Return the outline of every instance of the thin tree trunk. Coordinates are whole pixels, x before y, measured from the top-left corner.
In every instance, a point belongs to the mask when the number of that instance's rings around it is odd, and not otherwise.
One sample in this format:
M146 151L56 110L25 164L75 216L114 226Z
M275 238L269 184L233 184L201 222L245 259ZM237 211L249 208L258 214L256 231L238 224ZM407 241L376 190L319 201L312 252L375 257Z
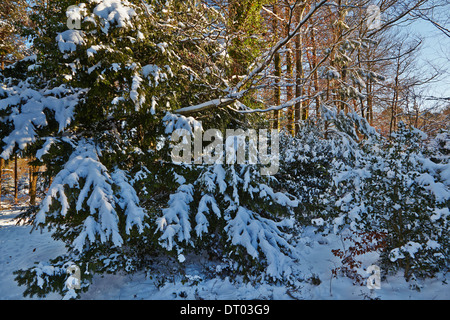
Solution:
M315 36L315 31L313 27L311 29L311 35L312 55L312 59L311 64L312 70L314 70L313 77L315 93L316 98L315 99L315 104L316 104L315 108L316 116L315 114L317 121L320 117L320 109L321 99L318 93L319 93L319 81L318 72L316 68L318 62L317 55L317 48Z
M35 206L36 204L36 197L37 179L37 175L38 169L36 166L30 165L29 168L29 190L30 204L31 206ZM33 160L31 159L30 159L31 161Z
M275 77L274 100L274 104L277 106L281 104L281 90L280 86L281 70L281 60L280 55L277 51L274 56L274 66L275 70L274 73ZM273 115L274 119L273 128L279 130L279 110L274 110ZM278 22L276 18L273 18L273 30L274 34L278 34ZM278 8L274 3L273 7L273 11L276 16L278 15Z
M2 185L3 171L4 165L5 167L4 162L5 162L3 158L0 158L0 211L2 208L1 204L2 190Z
M369 77L366 82L367 103L366 118L370 125L373 125L373 83L372 81ZM373 66L370 62L368 62L367 67L368 70L372 70Z
M373 126L373 87L372 82L369 78L367 85L367 119L370 125Z
M14 196L14 204L18 204L18 163L17 154L15 154L14 159Z
M289 84L286 89L287 101L293 100L294 96L293 89L290 84L293 78L293 72L292 55L291 46L289 42L286 47L287 48L286 53L286 77L289 81ZM294 120L294 111L292 107L290 107L287 112L288 114L287 124L288 132L293 136L295 135ZM285 25L285 36L288 36L290 30L290 26L288 22ZM290 8L286 8L286 20L289 21Z
M396 131L397 125L397 118L398 100L399 96L398 79L398 74L395 79L394 95L393 98L391 106L391 110L390 129L390 136L395 129Z
M4 164L5 162L3 158L0 158L0 211L2 208L1 204L2 188L2 177L3 169L5 164ZM2 56L1 61L1 69L3 72L4 68L4 61Z
M389 131L391 137L392 132L396 130L397 128L397 119L398 107L399 93L400 89L399 86L400 66L401 68L400 63L401 65L400 59L397 59L396 71L396 75L394 81L394 94L391 107L390 131L390 133Z
M297 37L295 37L296 59L296 85L295 96L300 98L303 94L303 81L304 77L303 58L303 39L301 30L300 30ZM295 113L294 117L295 127L295 134L297 134L300 128L300 120L303 118L302 113L303 106L303 102L297 102L295 105ZM300 21L303 19L303 15L306 8L305 3L299 9L298 21Z

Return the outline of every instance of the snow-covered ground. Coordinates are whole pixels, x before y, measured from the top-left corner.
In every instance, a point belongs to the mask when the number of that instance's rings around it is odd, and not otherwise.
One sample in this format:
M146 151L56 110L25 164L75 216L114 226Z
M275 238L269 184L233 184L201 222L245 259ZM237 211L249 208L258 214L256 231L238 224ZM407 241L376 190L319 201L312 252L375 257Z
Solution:
M184 282L168 277L164 283L147 273L139 272L132 275L96 275L88 292L82 294L80 299L125 300L137 299L164 300L200 299L209 300L287 300L298 299L315 300L346 299L356 300L377 298L382 300L413 299L422 299L445 300L450 299L450 280L445 280L450 276L441 274L432 279L406 282L401 274L382 279L380 289L370 289L363 285L353 285L352 280L342 276L332 277L331 270L339 266L339 259L332 254L331 250L341 248L342 244L339 238L332 236L324 237L315 234L307 229L296 247L301 258L296 271L301 277L296 286L291 287L263 284L255 286L238 281L230 281L230 279L210 278L204 274L201 262L191 261L187 256ZM19 287L14 280L14 271L31 267L36 261L47 261L64 253L65 249L63 243L54 241L48 232L31 232L31 226L16 225L15 217L20 213L20 209L0 210L0 300L23 299L24 287ZM376 262L376 255L372 254L361 259L364 269ZM52 294L46 299L61 299L60 295Z

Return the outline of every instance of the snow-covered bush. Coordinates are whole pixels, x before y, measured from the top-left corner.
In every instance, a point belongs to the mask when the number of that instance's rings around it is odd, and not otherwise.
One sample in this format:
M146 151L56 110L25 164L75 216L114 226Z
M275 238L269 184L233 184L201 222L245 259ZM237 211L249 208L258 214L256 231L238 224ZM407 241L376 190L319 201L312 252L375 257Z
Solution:
M160 201L159 215L154 222L157 230L150 228L151 232L156 232L158 246L165 249L167 253L183 263L191 253L200 254L207 253L209 258L222 264L222 273L231 275L242 274L247 276L251 274L274 281L289 280L292 264L296 258L292 252L292 248L289 242L294 222L293 217L293 210L298 204L296 198L285 192L280 192L280 185L270 176L261 175L262 164L250 164L249 158L243 163L223 163L217 160L212 164L194 164L195 156L193 153L186 163L175 164L169 159L163 160L156 166L151 164L136 175L136 184L143 186L148 197L148 211L156 203L156 199L160 197L166 202ZM201 124L193 119L182 116L169 115L165 117L166 133L171 133L181 128L193 136L191 142L193 149L196 132L206 130ZM160 143L160 148L169 152L173 146L167 139ZM224 148L218 155L220 159L226 159L230 152L237 151ZM164 172L160 172L161 164L167 168ZM245 145L246 153L250 145ZM166 184L162 189L161 184Z
M439 162L447 162L447 164L450 160L450 131L448 130L441 130L432 140L431 138L430 148L434 158Z
M282 280L289 277L295 257L289 239L290 230L293 226L292 209L298 202L290 196L274 190L260 175L259 168L249 165L226 165L217 164L193 169L197 173L190 179L182 182L175 192L170 195L168 206L162 210L162 216L157 220L160 245L175 254L180 262L184 261L187 254L191 252L207 252L210 258L225 264L230 272L247 275L251 273L259 275L261 279Z
M276 177L279 181L283 189L296 196L300 203L296 210L297 218L307 224L317 221L324 215L333 215L332 202L336 201L335 196L331 189L333 188L337 174L342 166L352 168L359 161L362 151L359 144L360 136L364 135L369 139L377 139L377 134L364 119L353 113L345 115L343 111L339 113L334 110L323 107L323 119L319 119L318 123L306 122L295 137L287 135L282 135L280 150L280 170Z
M403 268L406 279L413 274L420 276L428 276L439 270L448 267L448 237L449 223L448 210L450 195L448 184L440 175L444 168L430 161L428 156L422 152L425 148L420 144L424 134L415 129L408 129L401 123L398 131L393 134L390 140L381 140L377 142L365 142L361 149L358 160L350 165L336 163L332 171L334 183L329 193L334 194L331 213L327 218L334 232L348 228L357 232L384 232L387 236L387 245L381 256L386 269Z
M449 260L449 214L450 194L448 174L449 166L445 161L432 161L438 152L430 153L424 145L425 135L417 129L407 128L403 123L399 123L399 129L388 139L383 138L369 125L365 119L352 112L345 114L332 109L323 108L323 117L327 122L327 130L321 130L317 125L313 127L305 126L296 137L284 137L281 148L282 152L280 173L277 177L283 187L299 199L299 207L295 210L297 219L303 223L315 225L318 231L324 234L330 233L341 234L354 244L372 234L383 235L383 246L378 248L381 253L381 262L386 270L394 270L403 269L405 277L418 276L430 276L436 271L448 268ZM334 253L342 259L343 264L335 270L347 270L347 274L354 276L354 264L348 264L348 260L357 263L357 257L364 249L345 252L337 249Z
M299 205L295 210L297 220L309 223L320 209L326 210L322 200L331 180L329 173L329 165L334 156L334 140L325 139L320 129L316 126L307 124L301 128L297 136L293 137L282 131L280 142L280 169L276 177L283 189L297 197L299 201Z

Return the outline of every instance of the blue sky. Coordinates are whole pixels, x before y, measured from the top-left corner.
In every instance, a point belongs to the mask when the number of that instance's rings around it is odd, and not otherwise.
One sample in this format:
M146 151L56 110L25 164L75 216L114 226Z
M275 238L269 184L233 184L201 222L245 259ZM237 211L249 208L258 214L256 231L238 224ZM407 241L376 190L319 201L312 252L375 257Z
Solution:
M426 64L428 61L445 71L445 75L441 76L438 82L429 85L430 95L441 97L450 97L450 38L445 35L429 22L420 20L411 25L411 31L419 36L423 38L424 42L419 55L419 59L422 64Z

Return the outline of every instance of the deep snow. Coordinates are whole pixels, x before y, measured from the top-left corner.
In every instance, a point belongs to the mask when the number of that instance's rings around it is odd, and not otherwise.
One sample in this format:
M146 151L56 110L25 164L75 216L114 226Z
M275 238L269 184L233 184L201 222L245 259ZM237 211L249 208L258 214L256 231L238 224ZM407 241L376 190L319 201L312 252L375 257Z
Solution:
M296 272L300 275L296 286L290 287L266 284L251 285L238 280L233 282L229 279L211 278L204 273L204 262L194 257L187 256L185 263L185 274L183 283L180 277L168 275L164 283L154 274L139 272L132 275L116 274L95 275L89 291L81 294L81 299L124 300L142 299L157 300L191 300L195 299L214 300L290 300L295 299L318 300L348 300L377 299L388 300L409 299L446 300L450 298L450 287L448 275L440 274L432 279L406 282L400 273L395 276L389 276L381 280L381 290L370 289L363 285L353 285L352 280L342 276L332 277L331 270L339 265L339 259L332 254L330 250L342 248L341 239L335 236L324 237L307 228L295 247L301 257ZM22 268L28 268L38 261L47 261L64 253L65 249L62 242L54 241L49 232L31 231L31 226L17 225L15 218L21 212L20 208L0 211L0 300L25 299L22 295L25 287L19 287L14 280L13 272ZM363 269L376 263L377 255L372 253L362 257ZM58 294L51 294L45 299L62 299Z

